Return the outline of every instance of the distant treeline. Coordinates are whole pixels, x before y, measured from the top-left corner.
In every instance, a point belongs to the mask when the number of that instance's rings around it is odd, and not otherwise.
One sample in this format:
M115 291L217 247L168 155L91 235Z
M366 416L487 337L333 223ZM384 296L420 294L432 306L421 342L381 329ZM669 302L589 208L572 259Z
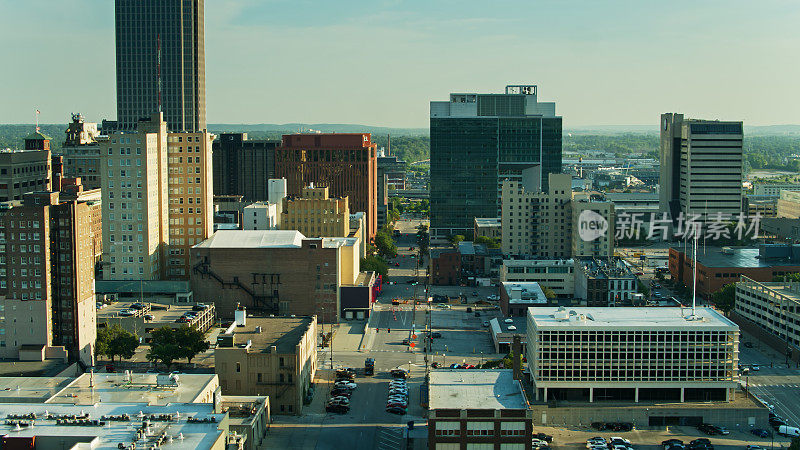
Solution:
M563 150L585 155L598 151L607 152L622 157L632 154L638 154L657 159L659 150L659 136L653 133L585 134L571 134L566 131L562 138ZM800 171L800 161L788 157L792 155L800 155L800 135L763 135L749 136L745 135L744 148L747 169L776 169ZM429 138L422 129L394 129L364 126L362 132L373 132L373 140L380 147L387 147L387 130L391 135L391 153L408 162L413 162L429 159ZM310 130L352 132L357 125L313 125L291 129L291 124L283 125L212 125L208 126L212 133L239 131L245 131L251 139L280 139L282 134ZM34 131L34 125L7 125L0 125L0 148L22 148L24 137ZM52 138L51 149L58 150L62 145L67 124L42 124L41 131Z

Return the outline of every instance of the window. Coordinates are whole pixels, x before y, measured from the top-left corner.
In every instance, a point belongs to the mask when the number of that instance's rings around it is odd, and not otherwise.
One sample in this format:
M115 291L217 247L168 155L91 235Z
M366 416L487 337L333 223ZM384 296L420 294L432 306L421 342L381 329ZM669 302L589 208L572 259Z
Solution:
M467 422L467 436L494 436L494 422Z
M435 424L435 436L460 436L460 430L461 426L460 422L456 421L449 421L445 422L437 421Z
M466 450L494 450L494 444L488 443L468 443L466 448L468 449ZM521 444L519 445L523 445L525 444Z
M241 367L240 362L236 362L236 371L237 373L241 372Z
M525 422L501 422L501 436L523 436L525 433Z

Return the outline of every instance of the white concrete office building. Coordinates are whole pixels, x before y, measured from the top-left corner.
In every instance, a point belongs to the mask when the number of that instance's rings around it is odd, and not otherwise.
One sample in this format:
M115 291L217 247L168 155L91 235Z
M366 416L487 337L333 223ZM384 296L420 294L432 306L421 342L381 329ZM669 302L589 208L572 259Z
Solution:
M675 401L730 401L737 386L739 327L712 308L698 308L692 318L692 309L676 307L641 308L631 307L581 307L570 309L551 307L538 307L528 309L527 340L527 358L536 400L607 401Z
M796 353L800 350L800 283L794 282L758 282L746 277L741 277L742 282L736 283L736 290L735 311L738 315L747 319L768 333L783 341L786 346L786 350L797 359Z
M665 113L661 117L660 188L660 208L662 212L670 212L675 219L679 213L707 215L712 218L718 213L732 215L740 214L742 206L743 149L743 125L741 121L728 121L685 119L682 114Z
M242 228L245 230L272 230L279 229L279 207L276 203L262 202L257 202L244 207L242 218Z
M574 259L533 259L523 260L504 260L500 269L500 282L535 282L552 290L558 297L573 297L575 293Z

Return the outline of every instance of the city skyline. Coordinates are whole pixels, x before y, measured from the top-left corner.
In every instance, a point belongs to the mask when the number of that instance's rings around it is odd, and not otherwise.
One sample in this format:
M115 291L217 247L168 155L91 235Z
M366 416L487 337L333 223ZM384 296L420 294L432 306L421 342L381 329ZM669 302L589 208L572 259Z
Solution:
M541 100L558 102L565 128L596 125L639 125L657 123L660 112L681 111L691 116L743 121L751 125L800 123L793 105L800 99L792 85L799 63L783 57L800 43L791 28L800 18L800 4L777 0L752 5L742 2L701 5L680 1L655 13L649 5L629 5L622 1L543 4L531 7L521 1L489 6L477 2L413 5L400 1L372 4L352 1L331 5L306 2L260 2L241 0L206 5L206 63L209 123L355 123L376 126L427 127L427 104L444 92L501 92L503 84L538 84L548 93ZM4 5L6 22L0 19L0 35L13 52L0 79L8 87L0 123L32 123L35 109L39 109L41 123L62 123L70 112L79 111L91 120L115 119L114 2L88 0L67 4L53 1ZM30 34L30 23L39 23L38 33ZM471 70L454 70L469 63Z

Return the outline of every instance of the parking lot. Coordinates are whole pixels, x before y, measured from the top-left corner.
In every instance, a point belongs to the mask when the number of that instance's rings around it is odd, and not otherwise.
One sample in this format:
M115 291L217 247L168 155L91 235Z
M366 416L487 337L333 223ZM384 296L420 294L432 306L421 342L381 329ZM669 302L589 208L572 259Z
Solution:
M759 445L766 449L771 447L776 448L788 446L788 439L776 435L774 443L770 438L760 438L750 433L748 429L731 430L730 434L726 436L707 436L692 427L682 426L669 427L665 429L635 429L629 432L614 432L598 431L586 428L579 429L534 426L534 432L543 432L553 436L551 447L562 449L585 449L587 439L597 436L607 438L619 436L630 441L632 447L636 450L664 450L660 443L669 439L678 439L687 444L691 441L700 437L708 438L717 450L742 449L747 445Z

